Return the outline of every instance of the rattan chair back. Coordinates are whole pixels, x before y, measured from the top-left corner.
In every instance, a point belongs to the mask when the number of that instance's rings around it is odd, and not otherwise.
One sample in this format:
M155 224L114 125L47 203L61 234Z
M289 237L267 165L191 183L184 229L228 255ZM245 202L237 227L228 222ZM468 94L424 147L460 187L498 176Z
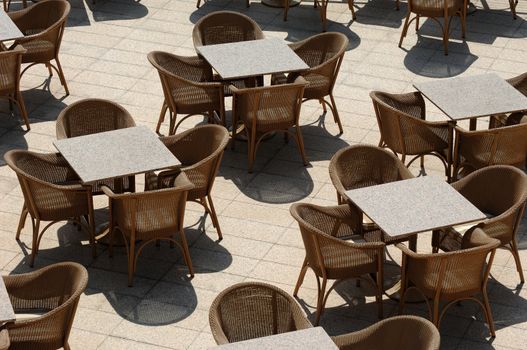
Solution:
M440 334L436 327L429 321L421 317L415 316L395 316L380 321L362 330L333 337L334 341L340 350L377 350L394 349L417 350L439 350L440 346Z
M210 307L209 320L212 334L217 344L223 344L241 341L283 333L312 327L311 323L306 318L300 307L292 297L282 290L269 284L254 282L247 282L233 285L220 293L215 299Z
M88 280L88 272L82 265L72 262L64 262L51 265L30 273L6 276L3 277L9 297L15 313L38 313L43 315L32 318L23 319L7 324L11 345L8 349L17 350L50 349L64 348L69 349L68 341L73 321L80 296L86 288Z
M19 108L20 114L25 124L28 131L30 130L30 125L23 97L20 90L20 74L22 58L26 51L22 46L16 46L14 49L0 52L0 97L7 98L10 102L15 102Z
M454 154L454 179L460 175L465 175L475 170L491 165L513 165L521 168L525 168L527 155L527 123L520 124L486 130L468 131L456 126L456 138Z
M247 16L238 12L228 11L217 11L209 14L197 21L193 29L192 35L194 47L210 45L236 42L263 39L264 37L263 32L259 26L254 20Z

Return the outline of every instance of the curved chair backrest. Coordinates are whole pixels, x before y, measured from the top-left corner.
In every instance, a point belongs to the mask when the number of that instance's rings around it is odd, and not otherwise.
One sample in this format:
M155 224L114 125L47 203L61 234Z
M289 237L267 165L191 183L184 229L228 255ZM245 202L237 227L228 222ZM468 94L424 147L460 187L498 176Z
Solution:
M223 344L278 334L313 327L307 319L294 299L284 291L269 284L254 282L236 284L222 291L215 299L210 307L209 318L210 327L214 338L218 344Z
M517 76L506 80L509 82L509 83L524 95L527 96L527 72Z
M17 350L22 349L56 349L67 345L68 339L80 296L86 288L88 280L88 272L82 265L72 262L64 262L48 266L31 273L7 276L3 277L12 304L15 312L30 313L32 309L38 312L47 311L43 315L33 318L18 320L7 326L11 343L10 349Z
M440 344L440 333L431 321L421 317L404 315L406 316L396 316L381 320L362 330L334 337L333 339L340 350L377 350L394 349L417 350L439 350Z
M330 162L329 169L330 178L337 191L342 198L345 198L345 192L349 190L381 184L412 178L414 177L397 156L385 149L370 145L361 144L359 145L354 145L341 149L335 153Z
M201 125L172 136L162 137L161 140L182 164L181 170L185 172L189 179L195 186L189 193L189 199L200 198L209 194L211 189L220 164L223 152L229 141L229 135L228 131L224 126L210 124L208 125Z
M88 213L88 188L79 184L77 175L69 166L64 158L57 154L51 153L47 154L21 150L11 150L5 154L4 158L9 167L14 170L18 177L27 207L32 216L44 220L54 221L58 218L77 217L79 212Z
M192 36L195 47L218 44L263 39L264 35L261 29L257 23L249 17L240 13L231 11L216 11L201 18L194 26Z
M61 139L92 134L135 126L135 122L129 112L123 107L118 104L108 100L100 99L84 99L73 103L62 110L57 119L56 124L56 133L57 139Z
M511 165L525 168L527 155L527 123L520 124L486 130L468 131L456 126L456 143L454 155L454 179L461 171L465 174L489 165Z

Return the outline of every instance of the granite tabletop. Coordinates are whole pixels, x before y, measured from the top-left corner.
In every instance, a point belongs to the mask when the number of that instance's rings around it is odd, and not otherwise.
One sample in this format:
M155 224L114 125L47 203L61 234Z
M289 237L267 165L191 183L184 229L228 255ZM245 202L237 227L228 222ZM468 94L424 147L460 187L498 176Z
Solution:
M486 74L437 80L429 82L417 83L413 86L449 117L453 120L459 120L492 115L527 110L527 98L501 77L493 73Z
M15 321L16 317L7 291L4 283L3 278L0 277L0 324L2 324Z
M263 350L267 349L280 350L337 350L338 348L321 326L307 329L260 338L253 339L245 341L232 343L214 347L214 349L223 350Z
M346 194L352 202L356 205L375 223L388 235L395 236L423 232L446 227L485 219L486 216L446 182L438 178L429 176L415 178L347 191Z
M4 11L0 11L0 41L4 41L11 40L23 37L23 34L10 18Z
M180 162L159 139L154 132L143 126L133 127L54 141L54 145L67 161L81 179L85 183L137 174L149 171L179 166Z
M224 79L242 78L267 74L289 72L305 70L309 68L308 66L284 41L277 38L246 41L197 47L197 52L204 57L219 75Z

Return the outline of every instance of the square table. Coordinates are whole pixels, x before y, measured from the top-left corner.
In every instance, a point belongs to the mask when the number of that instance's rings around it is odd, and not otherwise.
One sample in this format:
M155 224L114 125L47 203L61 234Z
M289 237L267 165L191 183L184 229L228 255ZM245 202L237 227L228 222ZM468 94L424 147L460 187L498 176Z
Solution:
M4 11L0 11L0 41L6 41L24 37L24 35L14 23L8 15Z
M290 332L275 335L222 345L214 348L220 350L260 350L264 349L283 350L337 350L338 348L321 326L306 329Z
M352 202L356 205L375 223L379 226L382 231L392 237L423 232L485 219L485 214L478 209L451 186L439 178L426 176L394 182L347 191L346 194Z
M123 177L160 169L176 167L182 164L178 160L159 139L158 135L143 126L134 127L121 129L54 141L54 145L63 156L80 178L83 183L92 183L96 181Z
M14 322L16 318L5 284L3 279L0 275L0 325L5 323Z
M246 41L196 47L196 51L211 65L221 78L226 80L244 78L276 73L280 73L306 70L310 67L283 41L276 38Z
M419 91L451 119L454 121L466 119L471 119L471 124L470 129L474 130L477 122L474 118L493 115L515 112L527 110L527 98L505 80L493 73L474 76L452 78L414 84L414 87Z

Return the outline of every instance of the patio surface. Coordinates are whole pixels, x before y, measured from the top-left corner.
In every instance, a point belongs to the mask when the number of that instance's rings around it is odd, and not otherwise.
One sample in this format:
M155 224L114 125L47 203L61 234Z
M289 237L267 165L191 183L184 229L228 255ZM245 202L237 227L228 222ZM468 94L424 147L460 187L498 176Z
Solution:
M73 349L203 349L214 345L208 322L208 308L217 293L234 283L253 280L266 281L292 293L304 255L298 227L288 210L291 203L299 201L328 205L336 204L336 196L328 174L329 160L336 150L358 142L377 144L379 135L368 91L376 89L399 93L413 90L412 83L435 78L493 72L508 78L527 71L527 45L526 2L520 0L517 20L512 20L507 1L477 1L478 12L468 16L467 43L460 41L459 21L455 19L449 56L444 57L438 27L430 20L425 21L419 37L411 29L400 50L397 45L407 5L396 11L392 0L358 1L357 20L352 24L347 2L331 2L328 11L328 29L345 33L350 40L335 91L337 103L345 131L341 137L331 115L321 119L322 110L316 102L302 106L301 120L310 167L303 167L294 141L285 146L280 136L263 144L256 158L254 174L247 174L246 146L239 142L236 151L226 150L213 193L225 239L219 243L209 217L203 223L201 207L189 203L185 223L196 276L189 282L179 251L165 245L147 248L139 259L134 288L126 287L126 253L121 248L111 260L104 246L98 246L98 258L92 260L86 236L69 224L56 224L44 236L36 263L38 267L65 260L79 261L89 269L89 287L81 298L70 340ZM65 33L60 56L71 93L67 98L57 76L48 81L46 67L35 67L22 77L22 84L32 128L27 134L20 126L20 120L5 114L0 116L0 154L15 148L54 152L55 121L62 108L78 99L96 97L111 99L127 108L138 123L154 130L162 101L161 86L157 74L145 57L150 50L162 50L187 55L194 55L191 37L193 23L209 12L226 9L240 11L253 17L269 36L295 41L320 32L322 25L311 1L290 9L288 22L282 22L282 10L266 7L255 1L248 10L242 1L210 0L196 10L195 1L144 0L140 2L98 0L96 4L71 0L73 7ZM496 256L488 288L498 336L491 342L482 314L474 304L468 302L452 307L441 327L443 349L524 349L527 342L527 288L516 287L519 280L511 253L500 249ZM2 161L0 168L0 265L3 274L29 272L27 254L31 239L29 221L23 232L20 246L14 238L23 200L16 176ZM376 305L366 282L358 289L352 281L339 285L331 295L321 325L332 335L360 329L376 321ZM316 295L315 277L309 272L299 293L300 301L309 314L313 313ZM527 226L524 222L519 239L523 265L527 268ZM98 222L105 222L107 199L100 195L96 200ZM430 234L422 234L419 240L418 250L430 251ZM385 316L396 315L398 304L385 298ZM412 304L406 310L414 314L424 314L424 304ZM429 119L445 119L429 102ZM428 161L430 175L440 175L440 168L432 161ZM389 258L398 261L401 253L390 247ZM138 188L142 189L142 178L137 176ZM8 111L8 104L1 104L1 110Z

